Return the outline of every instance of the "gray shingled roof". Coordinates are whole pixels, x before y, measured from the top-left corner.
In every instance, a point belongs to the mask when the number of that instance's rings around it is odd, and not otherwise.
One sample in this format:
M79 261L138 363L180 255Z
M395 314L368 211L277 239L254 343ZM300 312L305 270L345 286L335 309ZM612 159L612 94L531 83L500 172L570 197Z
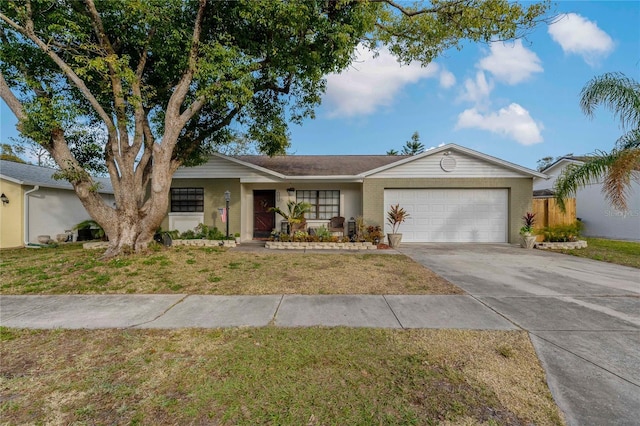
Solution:
M270 157L266 156L252 156L251 155L234 157L242 161L280 173L287 176L355 176L368 171L399 161L408 156L368 155L301 155L279 156Z
M544 198L551 197L555 196L555 192L553 190L549 189L542 189L540 190L533 190L533 197Z
M69 182L63 180L56 180L51 177L58 170L56 169L33 165L14 162L4 160L0 160L0 177L8 179L24 185L38 185L42 187L74 190L72 186ZM113 189L110 180L105 178L94 178L95 181L101 184L99 191L101 193L113 193Z

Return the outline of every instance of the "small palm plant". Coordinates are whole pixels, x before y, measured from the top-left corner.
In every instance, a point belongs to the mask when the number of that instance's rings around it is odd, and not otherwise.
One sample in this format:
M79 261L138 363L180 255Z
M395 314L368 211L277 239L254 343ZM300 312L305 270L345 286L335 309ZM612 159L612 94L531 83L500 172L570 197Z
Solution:
M306 223L305 214L310 211L311 207L309 203L290 200L287 204L288 212L285 212L277 207L271 207L268 211L277 213L285 219L290 225L290 236L297 230L303 228L305 223Z
M408 213L402 208L398 204L390 206L390 209L387 213L387 222L391 225L393 234L396 234L401 223L403 223L406 219L410 217L409 213Z

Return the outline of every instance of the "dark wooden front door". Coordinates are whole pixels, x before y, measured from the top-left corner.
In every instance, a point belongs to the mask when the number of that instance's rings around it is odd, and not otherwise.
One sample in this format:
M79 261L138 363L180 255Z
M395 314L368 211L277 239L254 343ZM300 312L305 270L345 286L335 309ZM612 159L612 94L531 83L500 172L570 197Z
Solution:
M254 229L253 238L268 238L275 227L275 213L267 211L272 207L275 207L275 190L255 190L253 193Z

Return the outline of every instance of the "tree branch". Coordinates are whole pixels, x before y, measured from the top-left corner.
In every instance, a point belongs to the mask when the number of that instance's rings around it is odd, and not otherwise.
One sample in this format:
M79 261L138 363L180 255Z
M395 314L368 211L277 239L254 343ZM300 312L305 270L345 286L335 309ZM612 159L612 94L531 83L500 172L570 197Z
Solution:
M118 76L118 72L112 60L106 60L108 66L114 100L114 104L116 112L117 124L120 135L118 139L121 151L126 151L129 147L128 142L129 138L127 125L126 112L126 104L122 82L122 79ZM93 0L84 0L93 24L94 30L101 46L104 48L108 56L118 57L107 35L99 13L96 8Z
M107 126L108 132L110 133L115 131L115 127L111 118L93 95L84 82L63 59L58 56L54 51L36 35L33 29L33 23L29 17L24 28L19 25L4 14L0 12L0 19L12 28L36 44L43 52L49 56L65 75L81 92Z
M183 74L172 95L167 105L165 123L165 128L169 128L168 122L180 118L180 108L184 101L192 81L197 65L202 23L206 4L206 0L199 0L199 7L194 24L194 29L192 37L192 42L189 54L188 67Z
M0 98L2 98L17 118L19 122L18 126L21 126L21 122L27 119L27 115L24 111L22 104L15 96L9 87L5 79L4 75L0 72Z

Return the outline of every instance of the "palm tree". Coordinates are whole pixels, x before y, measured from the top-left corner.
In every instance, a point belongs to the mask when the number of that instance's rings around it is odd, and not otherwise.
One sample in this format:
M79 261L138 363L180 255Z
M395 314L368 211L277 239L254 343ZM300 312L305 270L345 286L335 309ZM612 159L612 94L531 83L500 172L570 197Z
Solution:
M581 91L580 107L587 117L593 118L595 109L600 105L612 111L615 117L620 120L621 129L625 132L617 141L611 152L597 151L590 160L579 166L575 165L568 166L555 183L555 197L561 210L565 210L564 199L574 196L578 188L591 184L603 178L603 193L614 208L622 211L627 210L627 199L631 190L631 181L639 179L640 171L640 83L620 73L606 73L591 80Z
M386 155L391 156L395 156L399 155L398 151L394 149L393 149L386 151Z

